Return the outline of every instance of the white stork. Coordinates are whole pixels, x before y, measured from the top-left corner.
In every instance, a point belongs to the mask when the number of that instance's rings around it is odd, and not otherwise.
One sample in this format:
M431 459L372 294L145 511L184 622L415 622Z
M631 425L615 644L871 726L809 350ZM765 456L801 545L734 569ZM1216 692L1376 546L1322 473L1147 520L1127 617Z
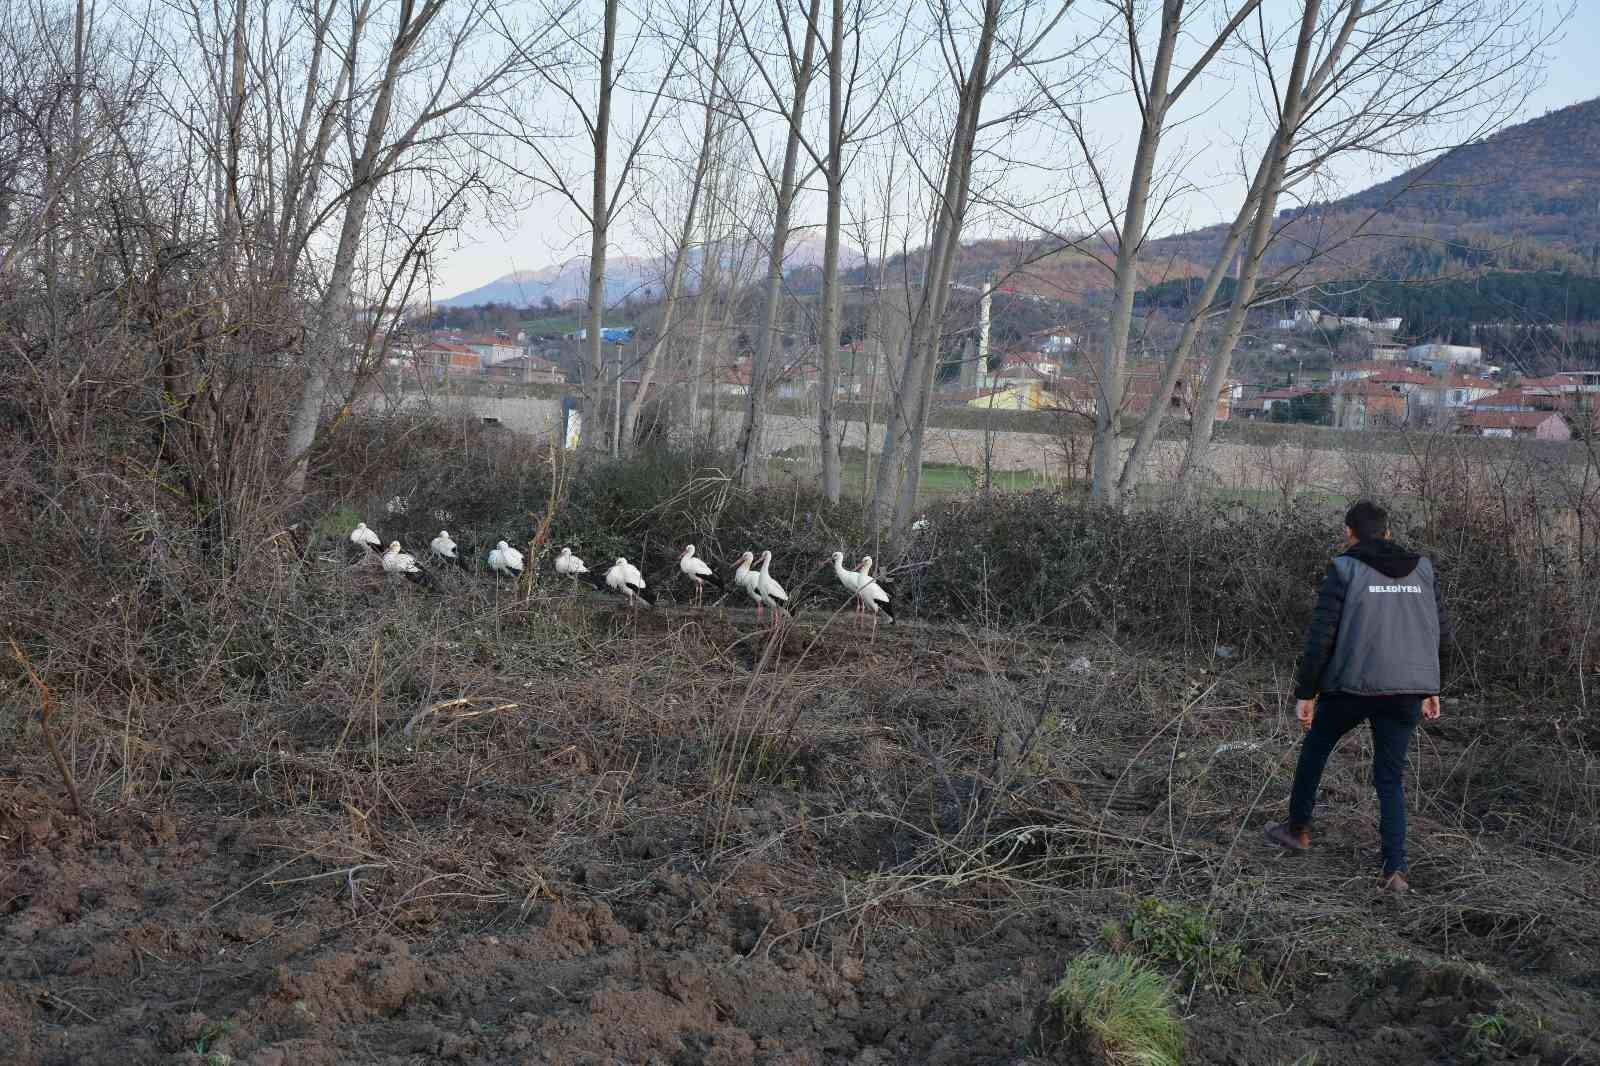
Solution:
M380 556L384 554L384 548L378 535L367 526L364 522L360 522L349 534L349 540L360 549Z
M856 566L856 572L872 577L875 566L873 557L869 555L864 555ZM881 575L876 578L880 585L886 585L892 583L893 579L885 575Z
M441 530L438 535L430 543L430 551L435 555L459 566L464 565L464 561L457 551L458 545L450 536L447 530Z
M385 573L399 573L414 584L431 589L436 589L437 585L433 575L422 569L412 555L402 552L398 540L390 543L387 550L382 557L382 565Z
M787 607L789 596L778 581L772 578L769 571L773 553L769 550L764 550L761 555L760 567L756 577L755 589L761 599L773 612L774 625L778 624L783 614L788 614Z
M858 624L862 619L866 609L871 608L874 627L880 610L893 623L894 615L889 605L889 596L870 574L871 556L864 557L856 570L846 569L843 564L844 552L836 551L831 555L836 576L842 585L851 592L855 602Z
M508 575L514 580L520 577L523 571L524 560L521 552L510 547L505 540L501 540L488 554L487 559L490 570L499 575Z
M589 575L590 571L583 560L572 553L571 548L567 546L562 546L555 560L555 569L558 574L571 577L575 582L585 575ZM593 578L582 578L586 580L593 582Z
M764 603L763 599L757 588L758 572L752 568L756 557L751 551L745 551L741 555L733 575L735 585L745 591L756 604L758 621L762 618Z
M678 561L679 570L693 582L695 593L695 604L700 605L703 601L703 591L705 582L710 581L719 591L726 592L726 585L715 573L712 567L702 560L696 557L696 546L691 542L683 548Z
M655 599L654 594L647 589L646 582L641 572L623 557L618 557L606 573L604 578L606 586L626 597L630 608L635 607L639 598L653 607Z

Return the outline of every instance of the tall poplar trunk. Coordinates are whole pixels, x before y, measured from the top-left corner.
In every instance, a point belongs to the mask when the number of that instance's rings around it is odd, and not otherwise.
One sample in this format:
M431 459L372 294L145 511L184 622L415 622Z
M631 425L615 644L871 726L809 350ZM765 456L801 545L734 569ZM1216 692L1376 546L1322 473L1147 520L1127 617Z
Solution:
M405 59L440 7L430 3L419 15L398 25L360 150L352 169L340 236L327 285L322 294L306 344L307 375L286 441L291 463L284 483L291 492L303 492L307 475L309 454L316 437L334 357L341 347L341 327L345 323L362 232L371 198L376 188L381 154L384 150L397 85Z
M670 337L675 312L680 295L685 267L691 250L698 213L711 163L716 137L715 124L717 111L715 99L708 97L704 107L702 138L683 223L676 240L668 280L662 320L658 334L643 362L637 390L628 403L622 422L622 440L629 448L635 439L638 420L657 369L661 351Z
M1092 496L1109 504L1120 505L1116 482L1120 471L1120 435L1125 372L1134 298L1138 285L1137 261L1144 238L1154 167L1166 120L1169 79L1175 47L1182 25L1182 4L1168 0L1163 6L1160 40L1150 75L1149 91L1142 102L1142 125L1130 181L1128 202L1118 240L1114 297L1108 327L1108 338L1097 385Z
M1222 336L1192 413L1189 441L1175 487L1183 494L1192 490L1198 472L1206 468L1218 404L1230 371L1232 355L1244 326L1260 274L1262 257L1271 236L1276 206L1305 105L1306 76L1320 12L1320 0L1306 0L1291 76L1285 85L1279 126L1270 146L1265 183L1250 239L1240 266L1238 282ZM1337 60L1338 47L1330 53L1330 60Z
M748 397L734 460L734 479L742 488L753 486L762 457L766 401L779 318L783 262L789 237L806 97L813 71L820 0L811 0L800 61L795 70L794 94L788 116L788 133L783 167L776 195L776 207L764 294L761 331L751 368Z
M829 136L827 166L827 204L823 264L820 352L820 391L818 399L819 438L823 493L830 502L838 503L841 491L840 448L834 425L837 373L837 355L841 316L838 272L841 232L843 169L843 120L842 81L844 22L844 0L832 0L832 19L829 61Z
M990 56L999 21L1001 0L985 0L982 28L970 70L965 75L944 169L944 182L928 251L920 297L907 336L905 354L893 399L888 410L874 493L868 515L870 529L878 528L892 497L894 509L888 544L897 544L913 518L933 385L937 372L943 313L969 197L971 161L983 102L988 88Z
M586 359L581 369L584 379L582 387L586 423L583 435L592 450L602 450L606 444L608 419L603 418L604 372L603 329L605 293L604 285L610 215L607 179L611 103L614 84L614 63L619 0L605 0L599 87L593 139L594 163L590 212L591 236L587 289L585 349ZM618 359L616 373L620 377L623 367Z

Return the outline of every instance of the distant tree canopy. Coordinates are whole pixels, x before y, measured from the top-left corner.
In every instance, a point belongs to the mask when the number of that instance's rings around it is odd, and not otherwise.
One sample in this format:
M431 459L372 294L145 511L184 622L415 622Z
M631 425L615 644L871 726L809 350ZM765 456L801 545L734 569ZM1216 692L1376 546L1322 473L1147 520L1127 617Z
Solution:
M1204 278L1189 277L1165 281L1138 291L1135 295L1135 309L1147 311L1158 309L1182 310L1188 309L1204 286ZM1236 286L1233 277L1223 277L1214 302L1217 306L1225 306L1232 300Z
M532 308L520 308L507 303L490 303L471 307L435 306L431 315L420 316L415 324L427 328L437 328L476 333L491 333L498 329L514 335L520 321L535 314Z
M1600 322L1600 278L1548 271L1534 272L1493 271L1474 278L1405 282L1390 280L1327 282L1307 293L1302 302L1330 314L1376 318L1399 316L1405 320L1407 335L1417 335L1413 322L1452 322L1464 326L1502 323L1535 326ZM1203 285L1202 279L1190 278L1167 281L1144 289L1136 297L1137 306L1147 309L1186 310ZM1223 279L1216 302L1224 304L1233 296L1233 279Z
M1326 393L1312 393L1295 397L1287 404L1275 404L1270 412L1272 421L1277 422L1323 425L1329 424L1331 420L1331 400Z
M1600 321L1600 278L1553 272L1518 272L1496 271L1471 279L1455 279L1408 283L1384 280L1319 286L1309 297L1311 304L1333 314L1378 317L1399 316L1407 321L1406 333L1416 334L1409 324L1424 321L1452 321L1483 326L1504 323L1526 326L1565 325Z

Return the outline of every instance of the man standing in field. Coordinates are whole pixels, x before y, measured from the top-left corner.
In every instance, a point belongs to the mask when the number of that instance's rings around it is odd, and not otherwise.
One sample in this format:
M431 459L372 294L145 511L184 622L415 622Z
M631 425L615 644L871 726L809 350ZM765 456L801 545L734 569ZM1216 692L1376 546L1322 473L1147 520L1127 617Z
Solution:
M1306 733L1297 764L1287 821L1267 827L1268 839L1295 853L1310 849L1309 829L1319 784L1327 759L1341 737L1364 722L1370 723L1373 740L1373 780L1379 801L1383 869L1379 891L1399 893L1407 891L1406 814L1403 779L1410 741L1419 720L1439 718L1441 619L1431 561L1391 541L1387 511L1373 502L1360 501L1345 516L1347 550L1331 562L1322 582L1296 682L1296 713Z

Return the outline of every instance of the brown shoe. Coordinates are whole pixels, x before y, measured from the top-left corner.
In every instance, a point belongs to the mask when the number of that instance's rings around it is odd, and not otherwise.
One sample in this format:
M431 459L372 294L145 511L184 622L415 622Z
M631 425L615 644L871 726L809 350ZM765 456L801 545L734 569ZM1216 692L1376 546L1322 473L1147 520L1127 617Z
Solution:
M1379 878L1378 889L1379 893L1399 895L1404 894L1409 891L1409 884L1403 874L1398 871L1383 875Z
M1290 851L1300 853L1308 851L1310 847L1309 830L1304 827L1293 828L1287 823L1273 823L1266 828L1265 833L1268 840Z

